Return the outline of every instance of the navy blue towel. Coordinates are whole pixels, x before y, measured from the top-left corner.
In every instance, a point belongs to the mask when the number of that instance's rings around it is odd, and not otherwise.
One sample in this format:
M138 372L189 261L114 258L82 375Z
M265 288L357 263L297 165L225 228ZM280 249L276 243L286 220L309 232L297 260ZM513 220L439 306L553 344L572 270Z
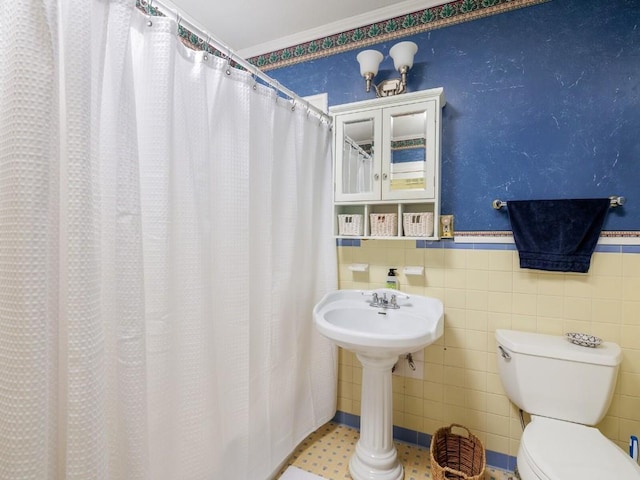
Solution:
M595 199L507 201L507 207L515 242L519 255L521 268L569 272L588 272L590 264L591 256L598 241L603 224L610 206L610 199Z

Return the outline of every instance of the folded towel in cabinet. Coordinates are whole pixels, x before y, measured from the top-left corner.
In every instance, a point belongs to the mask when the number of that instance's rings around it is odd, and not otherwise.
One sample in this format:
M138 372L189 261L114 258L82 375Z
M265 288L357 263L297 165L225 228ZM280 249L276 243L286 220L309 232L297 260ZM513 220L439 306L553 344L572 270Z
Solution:
M603 224L610 206L610 200L606 198L596 199L533 200L507 201L507 208L516 246L519 253L521 268L569 272L587 272L589 269L591 257L599 238Z

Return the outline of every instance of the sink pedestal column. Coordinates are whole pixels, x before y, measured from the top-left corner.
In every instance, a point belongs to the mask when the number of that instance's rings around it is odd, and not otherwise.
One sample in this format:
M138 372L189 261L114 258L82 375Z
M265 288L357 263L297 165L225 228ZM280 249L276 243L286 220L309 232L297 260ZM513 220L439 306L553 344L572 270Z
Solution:
M360 354L356 354L363 367L360 438L356 446L356 450L350 461L349 468L353 480L403 480L403 466L398 461L396 448L393 442L392 376L392 368L399 356L383 357L377 357Z

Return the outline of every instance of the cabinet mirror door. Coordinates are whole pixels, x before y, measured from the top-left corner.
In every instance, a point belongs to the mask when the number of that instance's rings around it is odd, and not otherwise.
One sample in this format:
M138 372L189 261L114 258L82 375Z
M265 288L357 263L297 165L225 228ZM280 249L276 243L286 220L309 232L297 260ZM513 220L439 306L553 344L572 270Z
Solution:
M335 175L336 185L336 200L372 200L380 198L380 156L378 152L381 136L381 117L379 112L364 112L342 117L336 126L336 154L337 158Z
M422 102L417 104L390 108L385 111L385 145L389 148L385 151L384 166L382 177L383 197L400 199L407 198L430 198L434 197L435 177L435 128L434 109L429 107L429 102Z

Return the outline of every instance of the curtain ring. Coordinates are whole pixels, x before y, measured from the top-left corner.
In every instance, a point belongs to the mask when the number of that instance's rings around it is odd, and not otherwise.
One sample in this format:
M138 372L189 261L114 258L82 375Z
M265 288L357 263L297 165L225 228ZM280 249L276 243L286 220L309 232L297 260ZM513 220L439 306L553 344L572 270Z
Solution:
M203 46L204 53L203 58L204 62L208 60L209 48L210 36L208 35L206 40Z
M153 21L151 20L152 12L152 1L154 0L147 0L146 5L146 11L147 15L149 18L147 22L147 26L149 27L153 26Z
M231 66L232 56L231 51L232 50L228 49L227 62L227 66L226 73L227 75L231 75L231 71L232 65Z

